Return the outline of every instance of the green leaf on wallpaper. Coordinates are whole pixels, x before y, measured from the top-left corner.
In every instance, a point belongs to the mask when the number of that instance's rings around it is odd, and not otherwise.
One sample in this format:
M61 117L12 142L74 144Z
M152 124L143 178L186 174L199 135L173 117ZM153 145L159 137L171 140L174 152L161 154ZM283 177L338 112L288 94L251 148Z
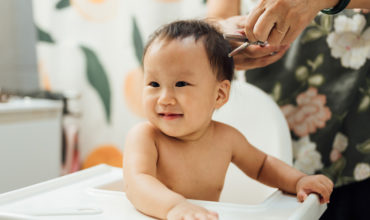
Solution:
M86 58L86 72L88 80L88 81L91 85L97 92L103 104L107 121L109 123L110 123L111 117L111 95L110 86L107 74L102 65L96 54L90 49L84 46L80 46Z
M357 150L362 153L365 154L370 154L370 139L367 139L366 141L356 146Z
M37 37L38 41L42 42L51 43L55 43L55 42L51 35L45 31L41 29L36 25L35 24L37 35Z
M301 41L302 44L307 43L315 40L318 39L324 35L323 31L320 30L315 28L312 28L308 30L302 38Z
M61 10L59 9L63 9L70 6L70 0L61 0L56 4L55 8Z
M132 36L135 49L135 53L137 60L141 65L142 63L142 59L144 47L143 41L141 36L140 31L137 24L136 19L134 16L132 19L132 28L133 26L132 32Z
M203 0L203 4L206 4L207 2L207 0Z

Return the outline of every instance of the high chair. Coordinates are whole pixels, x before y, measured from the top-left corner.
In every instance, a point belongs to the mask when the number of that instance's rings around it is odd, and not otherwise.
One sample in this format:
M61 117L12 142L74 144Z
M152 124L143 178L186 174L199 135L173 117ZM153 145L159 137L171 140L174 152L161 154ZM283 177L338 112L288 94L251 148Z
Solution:
M276 157L292 166L292 145L288 126L283 115L278 106L266 93L251 84L236 81L232 83L229 100L225 105L215 112L213 119L230 125L238 129L248 140L251 144L268 154ZM276 190L260 183L248 177L238 168L234 164L230 164L226 178L224 188L221 195L220 201L225 202L229 202L245 204L258 204L264 200Z
M104 165L100 165L91 168L24 188L9 192L0 195L0 219L87 219L91 220L104 219L153 219L136 211L123 192L122 169ZM233 165L230 165L226 178L224 189L221 195L220 202L215 202L196 200L188 200L191 202L203 206L208 209L218 211L220 220L271 219L295 219L299 220L318 219L326 208L326 204L320 205L318 198L315 194L309 195L303 203L299 203L294 195L287 195L278 190L263 185L247 177ZM249 142L263 151L276 157L291 165L292 161L292 154L289 130L283 116L278 107L270 97L254 86L240 82L233 82L231 95L228 103L215 113L214 119L231 125L237 128L248 138Z

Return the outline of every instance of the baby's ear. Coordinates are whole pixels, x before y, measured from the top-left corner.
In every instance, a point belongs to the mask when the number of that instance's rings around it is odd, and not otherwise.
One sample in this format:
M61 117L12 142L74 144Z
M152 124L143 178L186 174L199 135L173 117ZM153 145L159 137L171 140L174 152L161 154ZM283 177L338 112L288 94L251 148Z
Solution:
M215 108L218 109L224 105L228 100L229 98L230 88L231 84L229 80L223 80L223 81L219 83L217 94L216 104Z

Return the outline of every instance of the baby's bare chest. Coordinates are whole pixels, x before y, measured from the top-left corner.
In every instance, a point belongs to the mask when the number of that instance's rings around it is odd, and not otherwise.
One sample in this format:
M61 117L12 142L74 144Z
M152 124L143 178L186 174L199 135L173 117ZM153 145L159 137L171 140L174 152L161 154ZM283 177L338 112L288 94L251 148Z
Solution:
M157 166L157 178L169 188L181 194L187 198L207 200L218 200L223 186L227 169L231 159L231 153L225 148L216 144L209 146L199 146L199 148L191 148L187 149L183 146L179 147L163 146L159 146L158 151L159 154Z

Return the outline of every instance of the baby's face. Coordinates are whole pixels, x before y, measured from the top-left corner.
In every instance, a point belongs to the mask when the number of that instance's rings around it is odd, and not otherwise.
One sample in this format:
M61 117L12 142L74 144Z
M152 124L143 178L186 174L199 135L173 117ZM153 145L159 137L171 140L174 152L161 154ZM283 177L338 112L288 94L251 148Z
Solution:
M147 50L144 61L144 79L143 102L145 113L149 121L157 127L164 133L169 136L180 138L189 138L196 137L199 132L203 132L208 126L214 110L217 106L216 101L218 94L218 87L220 83L217 79L211 68L205 49L200 39L196 44L192 37L179 40L155 40Z

